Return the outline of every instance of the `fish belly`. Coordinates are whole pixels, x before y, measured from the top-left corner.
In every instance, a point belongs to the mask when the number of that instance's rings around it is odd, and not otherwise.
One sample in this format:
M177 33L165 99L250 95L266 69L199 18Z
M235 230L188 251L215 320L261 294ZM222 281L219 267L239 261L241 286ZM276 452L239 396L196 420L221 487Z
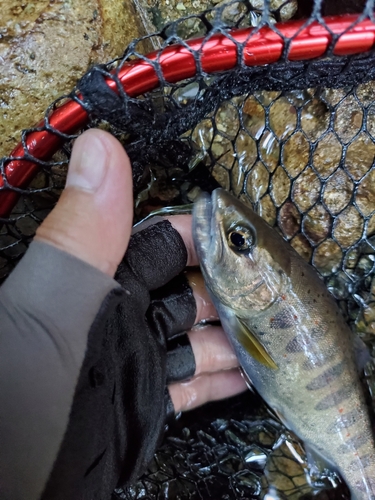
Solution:
M336 303L329 301L330 307L320 303L321 296L317 297L315 310L310 310L294 295L276 303L265 312L244 320L249 328L262 343L278 366L278 370L272 370L252 358L238 341L233 333L230 317L233 313L217 304L219 314L243 368L262 397L282 418L287 427L303 440L306 446L340 473L350 489L353 500L375 499L375 448L372 429L363 391L355 363L351 341L351 333L340 314L336 315ZM328 313L316 315L324 305Z

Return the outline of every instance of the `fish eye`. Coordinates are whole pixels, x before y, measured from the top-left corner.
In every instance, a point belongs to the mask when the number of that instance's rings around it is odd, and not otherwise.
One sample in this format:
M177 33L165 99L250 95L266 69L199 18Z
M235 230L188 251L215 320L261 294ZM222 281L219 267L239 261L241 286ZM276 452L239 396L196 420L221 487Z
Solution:
M253 246L254 240L253 234L250 230L243 228L233 228L228 234L228 242L230 247L237 251L244 251L249 250Z

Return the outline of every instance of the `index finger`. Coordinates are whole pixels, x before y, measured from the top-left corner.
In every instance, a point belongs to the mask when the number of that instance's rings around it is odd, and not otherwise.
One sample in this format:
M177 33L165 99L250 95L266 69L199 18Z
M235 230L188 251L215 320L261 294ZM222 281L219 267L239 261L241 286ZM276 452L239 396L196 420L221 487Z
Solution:
M179 233L184 242L188 254L187 261L187 266L198 266L199 262L194 243L193 239L192 230L192 215L175 215L171 216L165 217L171 224Z
M140 224L132 234L124 259L120 265L116 274L116 278L121 284L128 274L129 267L137 280L143 283L149 291L155 290L165 285L182 272L184 271L188 261L188 252L186 248L185 243L179 232L173 227L169 220L159 218L153 223L144 225Z

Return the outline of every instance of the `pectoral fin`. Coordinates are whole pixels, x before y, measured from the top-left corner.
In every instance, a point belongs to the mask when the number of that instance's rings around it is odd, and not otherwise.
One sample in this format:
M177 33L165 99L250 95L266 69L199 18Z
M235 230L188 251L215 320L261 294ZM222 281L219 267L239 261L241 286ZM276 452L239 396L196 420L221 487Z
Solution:
M269 368L278 369L277 365L264 347L255 336L249 329L248 327L240 318L236 317L237 323L236 327L236 331L237 339L251 356L256 360Z

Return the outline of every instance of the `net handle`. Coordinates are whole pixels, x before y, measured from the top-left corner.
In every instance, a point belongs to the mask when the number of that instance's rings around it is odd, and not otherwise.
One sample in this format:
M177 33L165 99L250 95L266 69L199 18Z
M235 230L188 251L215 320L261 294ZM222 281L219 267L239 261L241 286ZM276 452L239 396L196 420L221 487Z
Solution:
M167 82L174 83L195 76L197 71L195 55L199 57L202 70L208 74L232 70L238 63L237 43L243 45L243 63L248 66L258 66L277 62L282 56L286 40L290 40L288 59L292 61L313 59L324 55L332 40L332 35L339 35L333 53L339 56L346 56L366 52L375 46L375 24L369 19L361 19L356 15L324 17L324 24L315 21L305 26L307 20L293 21L275 24L276 31L267 25L259 29L253 28L229 30L229 37L221 33L187 41L185 45L172 45L147 55L148 62L144 59L136 59L124 64L118 74L118 78L126 93L133 98L155 89L159 84L157 65ZM77 101L69 100L54 110L48 118L48 130L38 130L26 134L23 141L11 153L12 160L6 161L0 183L0 218L7 218L19 198L19 194L10 188L25 189L41 167L31 157L44 161L50 159L62 145L64 140L59 134L72 135L87 125L89 118L88 114ZM110 88L117 92L116 81L107 77L106 82ZM44 119L34 128L42 128L46 125Z

